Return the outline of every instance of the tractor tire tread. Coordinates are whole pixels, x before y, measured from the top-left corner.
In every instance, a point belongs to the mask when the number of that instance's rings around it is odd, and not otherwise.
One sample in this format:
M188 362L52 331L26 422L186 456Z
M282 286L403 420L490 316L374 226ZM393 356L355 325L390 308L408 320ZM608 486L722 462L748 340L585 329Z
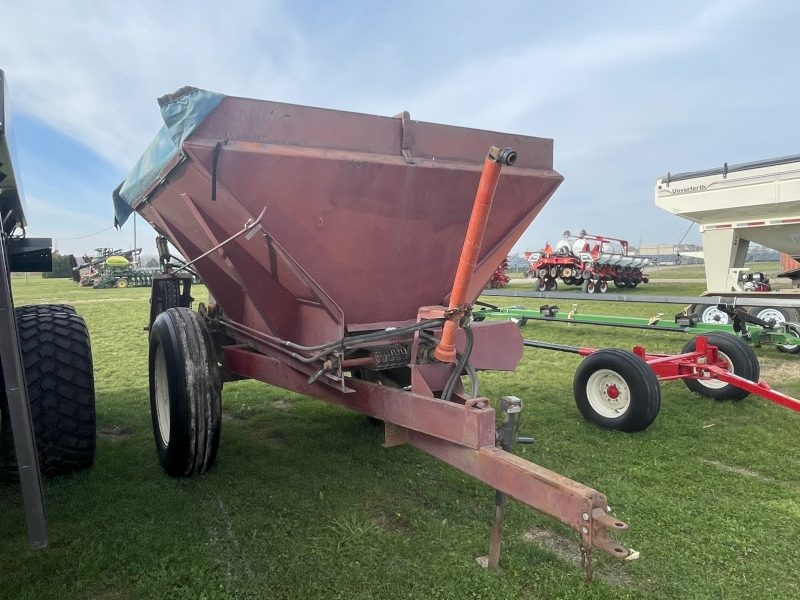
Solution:
M82 317L64 309L64 305L40 305L36 307L22 307L16 311L21 350L29 397L31 415L42 477L55 477L90 468L94 461L96 442L96 417L92 354L88 330ZM17 467L13 437L8 419L4 419L2 436L5 456L12 473Z

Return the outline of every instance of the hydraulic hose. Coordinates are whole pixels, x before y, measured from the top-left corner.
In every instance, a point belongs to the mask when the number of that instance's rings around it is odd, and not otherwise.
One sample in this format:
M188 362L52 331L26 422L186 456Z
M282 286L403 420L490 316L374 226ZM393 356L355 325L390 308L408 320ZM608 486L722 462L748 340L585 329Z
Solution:
M465 364L462 370L465 370L470 379L470 398L474 398L478 397L480 385L476 370L468 361L470 355L457 352L457 358L460 363L462 358L466 355ZM461 372L457 370L450 376L445 386L445 390L452 380L452 389L445 399L444 389L441 398L448 400L455 387L455 383ZM433 336L422 332L420 336L438 346L439 340ZM467 349L471 354L472 348L472 344L470 340L472 333L471 328L468 333Z
M455 388L456 383L459 379L467 364L474 344L474 336L470 326L463 327L467 339L464 353L457 359L456 367L448 380L442 393L442 400L449 400Z

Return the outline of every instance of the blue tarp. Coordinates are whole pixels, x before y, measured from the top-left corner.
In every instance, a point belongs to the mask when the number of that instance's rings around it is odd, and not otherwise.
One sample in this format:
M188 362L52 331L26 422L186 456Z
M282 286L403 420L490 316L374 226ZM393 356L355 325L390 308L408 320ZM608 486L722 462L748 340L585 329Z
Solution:
M226 95L193 88L184 88L159 100L162 116L165 124L134 166L124 181L119 184L112 194L115 216L115 225L121 227L133 212L132 205L139 199L143 192L153 184L173 158L182 151L183 143L218 105Z

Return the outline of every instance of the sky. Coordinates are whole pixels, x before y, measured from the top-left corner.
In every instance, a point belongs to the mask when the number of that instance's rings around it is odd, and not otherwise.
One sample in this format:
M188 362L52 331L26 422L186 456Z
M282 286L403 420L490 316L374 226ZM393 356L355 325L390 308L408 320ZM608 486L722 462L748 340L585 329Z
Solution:
M83 255L100 246L133 247L132 219L120 231L114 230L111 191L125 176L162 125L156 98L188 84L226 94L390 116L407 109L414 119L554 139L554 164L566 179L514 250L537 250L567 229L623 238L634 244L701 242L697 227L654 206L654 181L663 175L800 153L800 2L793 0L591 1L415 2L366 2L147 0L123 3L116 0L25 1L0 0L4 26L0 42L0 63L9 85L21 175L28 205L29 235L52 237L59 252ZM136 240L146 253L154 252L154 231L139 219Z

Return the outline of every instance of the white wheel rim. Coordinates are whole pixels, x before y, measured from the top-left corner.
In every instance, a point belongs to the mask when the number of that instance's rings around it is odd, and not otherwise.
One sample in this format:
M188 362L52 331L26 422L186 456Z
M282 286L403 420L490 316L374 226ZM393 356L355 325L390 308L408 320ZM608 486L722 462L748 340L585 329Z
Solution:
M608 284L604 281L603 280L600 284L600 292L603 293L607 292L608 286Z
M721 381L718 379L697 379L698 382L705 387L711 389L722 389L731 384ZM734 373L734 367L732 361L725 353L718 351L719 359L726 362L728 372Z
M157 419L160 435L165 445L168 445L170 437L170 409L168 379L168 375L163 346L159 345L156 350L154 381Z
M777 346L783 349L787 351L787 352L791 352L797 348L798 346L794 344L782 344ZM787 327L787 334L788 334L796 338L800 338L800 335L795 329Z
M587 397L591 407L596 413L605 418L614 419L621 417L626 413L630 406L631 395L629 386L617 372L607 369L602 369L593 373L589 378L586 385Z
M778 310L773 308L767 308L758 312L757 317L765 321L774 321L774 325L780 325L785 323L786 319L784 315Z
M511 316L510 318L509 316L509 321L516 324L520 324L520 323L522 319L521 317ZM525 307L520 305L514 305L508 308L516 310L525 310Z
M730 324L730 318L728 314L720 310L715 306L710 306L702 311L701 320L703 323L714 324L724 324L722 325Z

